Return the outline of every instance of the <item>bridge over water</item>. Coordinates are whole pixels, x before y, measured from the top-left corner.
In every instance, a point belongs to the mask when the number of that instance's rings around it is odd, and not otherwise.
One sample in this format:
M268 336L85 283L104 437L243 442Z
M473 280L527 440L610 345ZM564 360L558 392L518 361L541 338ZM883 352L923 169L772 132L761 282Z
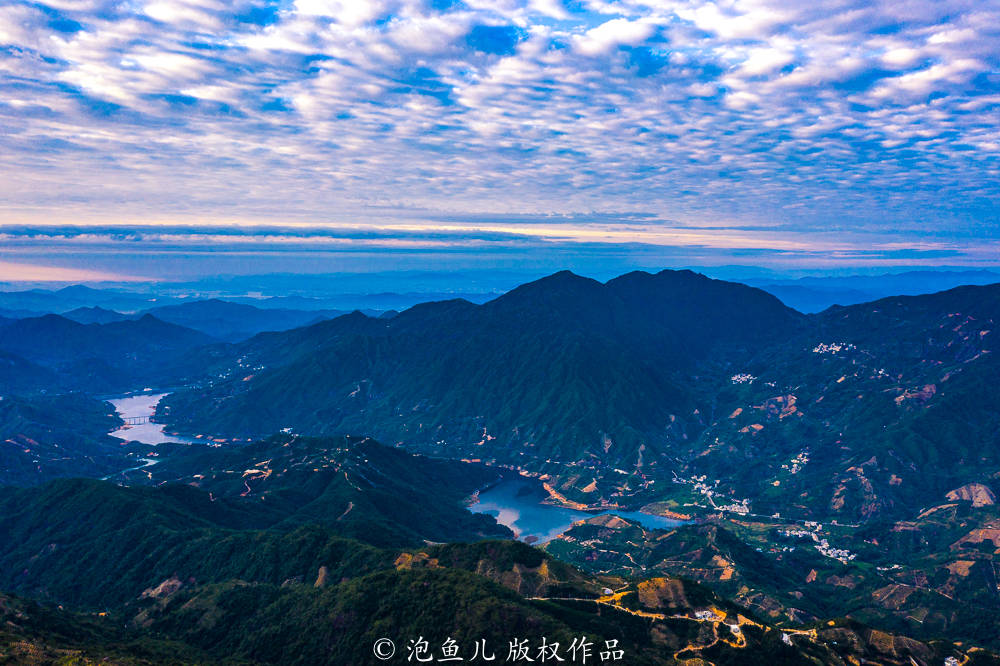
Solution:
M147 415L143 416L128 416L122 417L125 425L132 426L145 424L150 422L150 416Z

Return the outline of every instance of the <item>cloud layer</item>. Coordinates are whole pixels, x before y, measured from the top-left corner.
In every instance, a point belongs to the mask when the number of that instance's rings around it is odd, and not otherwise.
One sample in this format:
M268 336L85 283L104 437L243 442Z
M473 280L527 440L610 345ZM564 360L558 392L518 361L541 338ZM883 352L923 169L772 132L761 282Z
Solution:
M0 216L15 223L233 222L433 225L442 216L481 221L484 214L512 216L496 230L537 236L525 215L603 213L647 214L652 235L658 218L703 234L719 247L752 245L779 250L808 241L809 232L889 235L911 249L928 237L949 247L996 243L1000 235L1000 3L995 0L828 0L819 4L785 0L367 0L232 0L53 0L0 5ZM576 241L603 230L574 216ZM672 243L646 235L635 242Z

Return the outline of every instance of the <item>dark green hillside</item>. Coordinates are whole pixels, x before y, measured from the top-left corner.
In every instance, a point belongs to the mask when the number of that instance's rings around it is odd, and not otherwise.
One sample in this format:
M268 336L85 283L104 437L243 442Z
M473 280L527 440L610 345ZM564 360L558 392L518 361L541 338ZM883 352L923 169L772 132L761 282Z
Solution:
M758 379L719 390L719 418L687 450L689 472L717 480L736 497L749 497L756 513L858 522L879 516L907 517L943 501L947 492L969 483L992 485L1000 472L1000 412L996 408L1000 370L996 344L1000 310L1000 286L966 287L927 296L901 297L845 308L833 308L815 317L812 328L783 345L763 349L741 369Z
M278 584L290 578L315 577L320 566L326 566L335 580L351 572L389 566L393 560L371 547L346 542L344 536L383 546L510 535L489 517L465 511L460 500L485 479L459 463L425 460L368 442L324 441L297 442L279 439L243 454L264 453L277 466L255 475L243 471L256 455L212 461L197 457L182 464L205 463L196 483L205 489L174 483L153 488L121 487L99 481L65 480L38 487L0 489L0 531L10 537L0 544L0 588L40 598L92 607L121 603L172 576L203 582L240 578Z
M617 640L628 664L675 664L694 658L710 659L713 663L846 664L865 658L892 665L940 663L947 654L965 658L962 648L946 643L928 644L843 622L819 628L780 629L725 601L699 585L665 577L634 581L591 576L524 544L509 541L434 545L405 549L382 549L337 535L337 520L285 529L288 507L255 498L232 498L184 485L124 488L104 482L73 480L27 489L0 489L0 531L10 537L0 543L0 586L68 607L66 612L0 597L0 610L7 622L0 628L0 656L22 661L73 657L115 663L370 663L373 642L384 636L397 642L395 663L404 663L408 640L423 637L435 649L451 637L469 658L473 643L481 639L503 660L510 639L526 639L535 651L543 638L567 648L573 639L585 636L600 651L608 640ZM987 652L975 652L975 663L995 663ZM83 616L69 612L70 607L106 613ZM378 452L358 448L361 463Z
M414 455L401 450L385 447L368 438L311 438L283 435L250 444L213 447L198 445L177 445L159 465L132 473L134 483L185 483L210 492L216 497L235 498L279 516L273 526L287 529L312 522L334 527L337 533L381 545L388 545L510 536L510 531L483 514L472 514L464 509L464 498L497 479L497 473L484 467Z
M103 324L82 324L57 315L49 315L18 320L0 328L0 352L16 356L55 372L59 378L49 388L86 390L95 393L134 389L137 384L164 382L175 378L173 367L181 356L194 348L210 343L214 340L203 333L164 322L148 315L135 320L115 321ZM24 388L14 387L19 392L29 390L30 384Z
M161 416L182 431L254 436L288 426L302 433L370 432L386 441L401 441L413 449L456 458L479 458L536 470L549 469L546 461L581 462L587 475L600 476L606 467L633 466L641 448L647 465L661 465L677 442L697 435L704 423L698 408L707 400L704 392L690 381L699 361L716 361L766 341L780 339L801 325L802 317L762 291L685 272L665 271L656 275L636 273L603 284L565 272L523 286L481 306L458 300L417 306L389 320L370 320L358 314L290 332L260 336L228 351L233 361L218 380L168 397Z
M321 567L326 567L332 580L392 566L393 554L339 536L332 529L309 525L290 530L266 528L282 519L284 515L252 503L213 498L206 492L183 486L166 486L162 488L122 488L101 481L58 481L36 489L0 489L0 527L10 538L0 545L0 587L37 598L98 610L136 599L144 591L172 578L183 584L199 584L236 578L276 584L293 579L313 581Z
M58 396L35 395L30 397L4 396L0 401L0 485L33 485L55 478L75 476L101 477L137 464L137 447L123 446L121 441L106 434L122 424L110 404L81 394L69 394Z
M485 639L490 650L504 660L508 642L513 638L531 637L536 644L542 635L565 646L573 640L576 622L563 620L484 578L459 570L436 569L432 570L381 572L319 590L306 586L276 587L235 583L183 592L136 618L157 635L177 637L189 643L205 647L220 655L241 655L264 663L303 664L372 663L373 642L390 636L399 651L392 663L406 663L406 643L424 637L440 658L440 645L449 637L465 648L461 655L470 660L473 642ZM632 646L633 664L663 663L652 656L642 658ZM618 635L622 631L611 622L603 622L606 635ZM600 640L591 632L590 641Z
M85 617L0 597L0 611L7 622L0 632L9 647L0 642L0 656L19 660L68 658L125 664L210 663L307 664L374 663L372 648L377 639L394 640L397 654L387 663L409 663L407 647L420 638L439 659L442 645L450 638L466 661L473 657L474 645L481 642L498 661L509 661L511 641L523 641L536 661L541 642L558 643L562 658L571 660L570 644L583 639L592 649L588 663L598 663L601 650L622 649L620 663L643 665L688 664L690 659L709 659L716 664L855 664L862 660L894 666L931 666L951 656L970 664L997 664L997 660L986 651L963 652L960 647L945 643L929 644L868 628L855 622L831 622L816 629L781 630L746 615L693 584L659 577L633 585L615 595L615 601L530 599L473 572L434 565L415 569L387 569L334 583L288 581L279 585L241 580L198 586L172 578L106 617Z
M207 655L201 651L176 641L165 641L143 637L109 617L77 613L50 607L10 595L0 594L0 664L71 664L75 666L87 666L99 664L117 666L133 665L209 663Z

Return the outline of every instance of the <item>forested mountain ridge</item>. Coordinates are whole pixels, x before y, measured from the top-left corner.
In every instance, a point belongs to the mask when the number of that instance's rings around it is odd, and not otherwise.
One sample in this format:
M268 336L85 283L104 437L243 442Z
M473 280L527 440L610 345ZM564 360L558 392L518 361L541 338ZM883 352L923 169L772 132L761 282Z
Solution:
M10 320L0 326L0 357L7 357L8 362L28 371L24 384L11 383L10 390L21 393L44 388L51 390L83 390L94 393L124 391L144 383L170 382L177 378L174 368L180 358L190 351L213 342L213 338L200 332L162 321L148 314L138 319L84 324L59 315L49 314L38 317ZM4 371L0 366L0 387L4 378Z
M23 489L0 489L0 531L13 536L0 547L0 589L91 612L108 607L124 633L45 615L59 631L13 623L7 634L80 643L82 625L106 655L163 654L148 642L176 646L187 661L210 662L224 654L258 664L281 660L253 637L261 631L312 659L368 659L374 618L388 616L395 631L417 630L413 617L471 635L489 619L570 639L576 632L629 639L638 665L702 658L720 664L763 658L780 663L940 663L946 655L987 663L991 655L932 640L939 635L994 649L1000 602L995 564L1000 535L1000 452L995 328L1000 318L1000 285L964 287L926 296L898 297L801 316L761 291L684 271L631 274L602 283L563 272L528 284L480 306L459 299L419 305L388 319L350 315L233 344L183 337L172 347L155 341L164 323L146 320L154 343L127 354L126 371L161 353L163 376L202 378L164 400L156 417L185 432L226 436L223 443L157 445L151 467L128 462L153 452L100 439L74 442L72 429L45 416L58 413L96 433L118 424L107 404L85 395L8 395L0 404L12 471L5 482L32 484L73 471L103 477L100 455L118 449L116 480L131 487L75 479ZM521 545L465 542L511 535L487 516L463 509L467 496L498 479L498 467L513 467L544 482L552 503L637 509L691 520L673 530L651 530L607 514L574 525L542 552ZM34 351L42 374L74 368L73 354L93 353L71 347ZM387 435L388 448L363 435ZM675 580L690 577L712 590Z
M533 659L543 639L565 652L574 641L587 641L592 651L622 650L615 661L642 666L669 665L702 658L721 665L767 662L777 664L852 664L863 658L890 665L935 664L950 656L974 664L997 664L991 653L941 641L926 643L841 620L800 628L775 625L725 601L697 583L665 577L634 581L585 574L530 546L507 540L386 549L339 536L337 522L284 529L257 524L269 513L260 500L217 497L204 490L176 485L129 489L98 481L57 481L34 489L0 490L2 528L14 537L0 545L4 586L64 605L56 609L0 594L0 658L39 663L62 658L107 663L238 663L271 664L370 663L375 640L389 638L397 643L396 663L405 663L406 647L421 637L433 653L450 640L468 661L475 644L482 642L502 660L512 640L526 645Z
M552 477L560 493L584 504L634 506L664 493L649 482L702 474L720 480L733 498L753 498L768 513L782 510L767 498L786 494L773 480L800 453L847 469L869 460L888 438L895 438L881 493L853 489L850 481L829 486L844 502L809 491L809 514L822 517L832 511L853 517L903 510L968 481L977 467L950 453L995 434L989 403L996 389L988 384L995 361L990 330L998 319L998 286L963 287L931 295L895 298L802 316L759 290L682 271L631 273L604 284L563 272L518 288L481 306L452 300L415 307L388 321L356 314L290 332L264 335L216 353L217 378L167 398L159 416L181 431L253 436L286 427L302 433L368 432L416 450L446 457L482 460ZM945 451L945 470L911 484L895 482ZM933 425L954 401L971 415L941 428ZM821 463L791 481L827 488L829 482L809 476ZM843 433L855 434L860 453L847 457ZM959 446L917 441L931 432ZM781 506L803 503L780 498Z
M656 275L634 273L603 284L563 272L518 288L482 306L455 300L416 306L389 320L373 320L358 313L291 332L262 335L230 349L217 379L200 388L174 393L163 405L161 417L177 428L255 437L287 426L304 433L369 432L386 441L400 441L419 450L452 457L493 459L506 464L544 466L545 460L576 461L593 456L601 465L615 466L634 458L643 444L653 449L646 457L652 460L673 441L694 435L702 425L696 411L702 396L690 390L690 377L699 363L747 351L749 346L782 336L802 323L802 317L762 291L684 272L665 271Z

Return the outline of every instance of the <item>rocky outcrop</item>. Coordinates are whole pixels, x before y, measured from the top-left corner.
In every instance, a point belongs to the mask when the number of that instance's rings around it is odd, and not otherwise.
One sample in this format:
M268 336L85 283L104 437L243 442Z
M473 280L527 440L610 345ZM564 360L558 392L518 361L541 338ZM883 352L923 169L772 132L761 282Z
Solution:
M996 496L989 487L979 483L971 483L950 491L946 494L946 498L951 501L971 501L973 507L979 507L992 505L996 504Z
M180 589L184 586L184 582L180 580L177 576L173 576L165 580L155 587L149 588L143 591L139 598L149 598L158 599L168 597Z

